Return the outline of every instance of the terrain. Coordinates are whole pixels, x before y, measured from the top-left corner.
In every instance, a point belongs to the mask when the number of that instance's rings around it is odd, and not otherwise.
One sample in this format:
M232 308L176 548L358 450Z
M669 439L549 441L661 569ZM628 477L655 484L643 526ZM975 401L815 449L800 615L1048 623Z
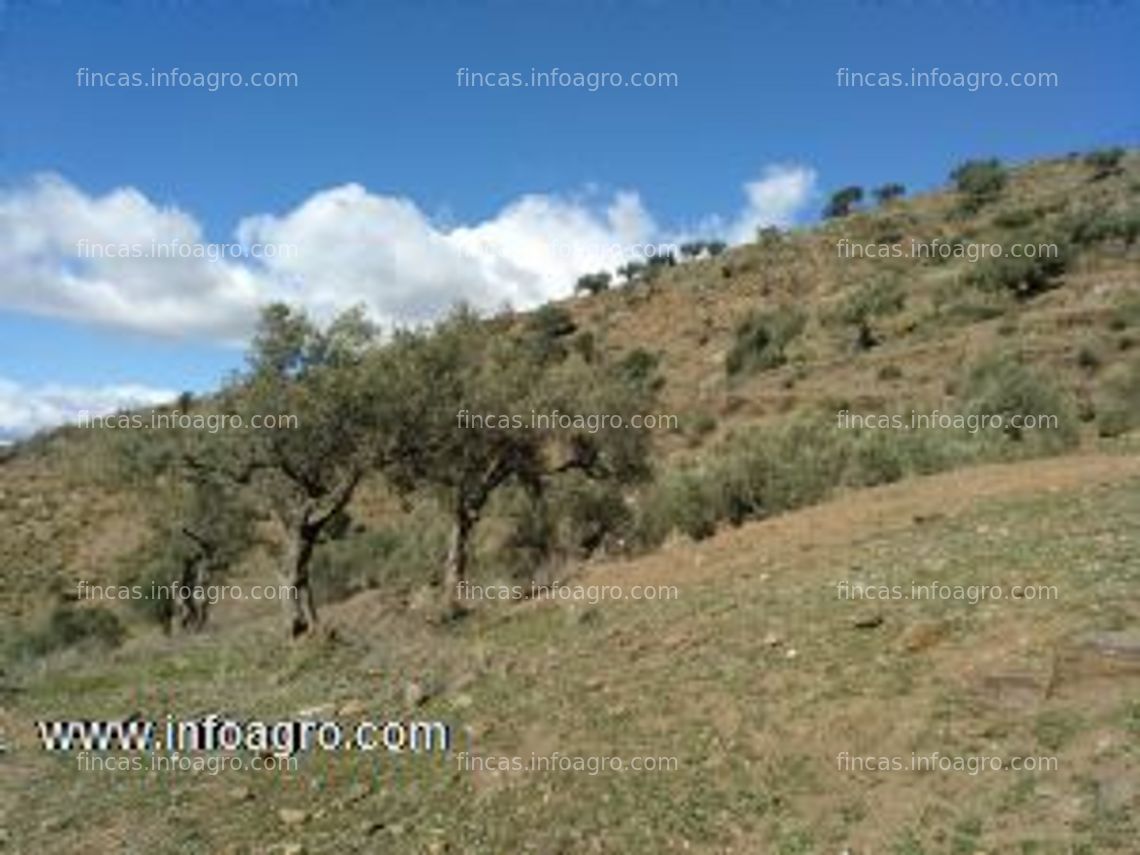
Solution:
M654 437L656 478L629 498L640 515L629 533L589 555L564 555L543 574L575 585L672 586L677 596L650 600L480 602L462 619L440 622L426 604L440 553L428 496L400 503L375 476L353 501L350 532L324 547L321 627L310 639L285 641L276 602L220 602L203 632L165 634L123 605L110 607L120 629L112 644L93 636L27 653L79 581L115 584L151 541L146 495L105 477L107 437L70 427L20 444L0 462L0 601L6 654L0 670L0 849L16 852L503 852L946 853L1132 853L1140 836L1140 645L1140 256L1136 242L1140 157L1130 151L1104 175L1081 154L1012 169L999 193L974 205L960 187L874 205L805 230L762 232L754 243L660 269L651 277L553 307L572 321L560 338L622 358L638 353L659 375L659 412L678 415L678 427ZM440 719L453 727L452 755L304 753L295 772L149 773L77 770L75 756L43 751L34 724L43 719L191 718L212 711L268 721L301 716ZM1067 429L1035 436L846 432L836 426L836 413L998 407L1035 413L1048 403ZM849 258L836 251L841 239L862 244L1065 242L1061 267L1026 271L967 259ZM458 751L484 756L667 757L676 767L649 771L503 771L462 767ZM905 758L933 755L1000 757L1000 771L852 769L841 756ZM855 587L1001 586L1002 598L874 599L841 595L842 582ZM478 544L473 579L487 583L510 581L503 558L508 509L497 509ZM228 581L273 582L272 549L254 548ZM1048 758L1052 768L1007 768L1015 758ZM393 530L410 539L380 551L374 538ZM534 323L531 312L495 319L509 329ZM756 471L763 485L737 483L728 475Z

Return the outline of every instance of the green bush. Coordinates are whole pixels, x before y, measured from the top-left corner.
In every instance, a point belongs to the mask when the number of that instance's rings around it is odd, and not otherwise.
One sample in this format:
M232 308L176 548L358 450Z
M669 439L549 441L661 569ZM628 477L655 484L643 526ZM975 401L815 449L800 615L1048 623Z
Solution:
M833 317L841 323L853 327L857 330L856 345L859 350L869 349L879 343L880 337L875 330L875 319L896 314L905 306L905 293L897 281L893 279L879 278L860 286L841 303Z
M984 160L971 160L960 165L950 174L957 191L963 195L963 207L969 211L975 211L998 197L1004 188L1007 180L1006 171L996 158Z
M653 485L643 498L636 520L635 539L640 548L649 549L657 547L676 529L697 541L710 536L715 532L721 509L712 491L715 482L698 468L686 467L667 471Z
M1122 296L1112 308L1108 322L1109 328L1115 331L1123 331L1129 328L1140 327L1140 296L1127 294Z
M1097 428L1099 435L1107 437L1118 436L1128 432L1140 425L1140 359L1133 359L1131 362L1116 368L1106 376L1098 394L1097 413Z
M578 279L575 287L575 291L581 291L589 294L594 295L606 290L610 287L612 276L609 272L603 272L588 274L582 276Z
M899 183L892 182L883 185L875 189L872 193L880 204L885 204L894 199L900 197L905 194L905 187Z
M92 645L111 649L121 644L127 634L119 618L108 609L99 606L81 607L70 604L61 604L54 608L43 624L26 635L17 639L11 652L18 658L41 657L62 649L83 645Z
M413 507L408 514L376 529L354 531L339 539L323 544L314 556L311 572L314 595L320 604L343 600L365 590L379 587L396 598L428 583L437 576L446 556L449 532L448 521L428 501Z
M852 212L854 208L863 198L864 193L862 187L853 185L841 189L833 194L823 212L824 218L835 218L847 216Z
M962 385L961 397L966 415L988 416L999 415L1003 418L1003 435L1010 440L1022 443L1034 450L1058 450L1070 447L1078 441L1078 422L1072 401L1041 376L1024 365L1017 357L1007 354L989 354L969 367ZM1056 417L1056 427L1040 427L1030 430L1009 424L1013 416Z
M801 310L791 307L782 307L772 311L753 312L738 324L733 345L726 356L726 370L729 376L774 368L785 364L785 347L801 333L806 323L806 316Z
M1122 147L1114 147L1092 151L1085 156L1083 162L1094 170L1093 180L1100 180L1120 171L1120 163L1126 153Z
M1069 223L1072 242L1080 246L1087 246L1116 240L1128 245L1134 244L1140 236L1140 210L1098 212L1094 215L1085 216Z
M1051 239L1025 241L1024 243L1051 244L1056 247L1055 253L1033 257L1015 257L1004 252L1000 257L988 257L973 264L965 277L967 284L985 291L1009 293L1019 299L1028 299L1057 287L1059 278L1072 264L1073 252L1069 244L1062 239L1055 237Z
M1037 210L1028 208L1017 208L1012 210L1007 211L997 214L994 219L994 224L1000 228L1009 229L1021 229L1030 225L1037 220L1039 215Z
M544 304L530 315L526 323L526 335L536 359L541 362L563 359L568 351L563 341L577 331L577 326L566 309L552 304Z

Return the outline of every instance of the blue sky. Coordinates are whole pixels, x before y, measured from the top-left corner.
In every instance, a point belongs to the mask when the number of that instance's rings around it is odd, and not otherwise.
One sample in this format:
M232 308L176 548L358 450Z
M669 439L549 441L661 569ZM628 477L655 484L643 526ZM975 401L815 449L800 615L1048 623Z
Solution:
M0 435L41 425L80 405L109 406L124 394L210 388L241 363L241 345L257 302L288 298L323 316L359 300L387 323L427 321L460 297L487 308L528 305L567 293L577 273L650 242L701 233L742 239L760 223L793 224L814 220L825 194L843 184L900 181L912 190L933 189L965 157L993 155L1013 161L1112 144L1134 144L1138 136L1140 9L1133 3L813 3L496 0L492 2L27 2L11 0L3 13L0 196ZM73 257L80 239L103 244L250 242L292 246L296 262L136 260L92 263ZM1060 85L1040 88L855 88L836 85L839 67L860 71L1052 72ZM675 73L677 85L657 88L484 88L457 85L457 70L519 72L566 71ZM281 88L103 87L76 85L82 68L95 72L282 72L295 74L299 85Z

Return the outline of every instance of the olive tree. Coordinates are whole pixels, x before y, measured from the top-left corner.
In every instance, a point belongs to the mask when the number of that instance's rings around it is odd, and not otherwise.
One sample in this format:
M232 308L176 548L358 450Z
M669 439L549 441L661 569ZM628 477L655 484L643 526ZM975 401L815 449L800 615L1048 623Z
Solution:
M314 551L330 524L343 513L365 475L391 451L384 441L396 432L384 430L385 421L395 418L391 389L374 366L376 331L358 309L344 313L322 330L305 315L279 303L265 309L249 355L249 368L222 395L230 414L240 417L243 428L228 430L191 460L189 464L244 486L278 524L283 540L282 575L292 594L287 601L292 635L301 635L315 626L317 615L309 575ZM268 416L278 421L274 429L254 429L255 419L264 422Z
M643 431L602 427L588 416L606 414L625 420L648 398L628 384L622 386L619 372L567 350L538 347L529 338L542 332L531 327L512 334L503 335L462 308L432 331L398 335L390 352L400 371L418 381L404 398L402 416L412 428L399 443L400 451L384 467L392 483L403 490L424 489L435 495L451 520L451 532L443 576L444 608L454 612L462 607L462 582L467 579L473 534L493 494L509 485L518 485L535 501L541 501L552 481L574 471L593 479L625 483L642 476L646 471L647 437Z

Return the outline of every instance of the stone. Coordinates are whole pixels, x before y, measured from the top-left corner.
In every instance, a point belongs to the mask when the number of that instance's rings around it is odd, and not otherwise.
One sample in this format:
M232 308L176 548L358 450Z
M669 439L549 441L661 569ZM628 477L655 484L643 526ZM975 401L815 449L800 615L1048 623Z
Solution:
M288 826L294 826L301 825L308 821L309 815L306 811L288 808L281 808L278 812L278 816L282 823Z

